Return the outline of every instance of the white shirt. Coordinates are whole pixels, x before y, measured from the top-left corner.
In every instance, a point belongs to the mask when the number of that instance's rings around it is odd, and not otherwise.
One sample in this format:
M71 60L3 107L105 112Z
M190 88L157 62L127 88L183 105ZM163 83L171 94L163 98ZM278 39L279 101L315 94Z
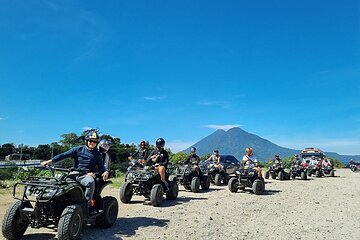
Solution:
M248 163L250 162L248 161L249 159L254 163L257 163L258 162L256 158L254 156L250 156L244 155L243 157L243 161L247 162L246 163L246 165L249 165L253 163Z

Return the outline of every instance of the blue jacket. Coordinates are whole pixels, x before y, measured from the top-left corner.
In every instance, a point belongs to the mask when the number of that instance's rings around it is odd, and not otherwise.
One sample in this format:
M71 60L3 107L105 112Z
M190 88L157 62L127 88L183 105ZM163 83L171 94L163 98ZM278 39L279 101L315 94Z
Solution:
M54 163L64 159L70 157L74 159L74 167L79 171L83 171L87 173L90 172L96 172L97 170L96 166L98 167L98 171L101 173L105 171L104 166L104 165L101 153L96 149L92 150L90 150L84 146L78 146L80 147L75 147L71 149L52 158L52 160Z

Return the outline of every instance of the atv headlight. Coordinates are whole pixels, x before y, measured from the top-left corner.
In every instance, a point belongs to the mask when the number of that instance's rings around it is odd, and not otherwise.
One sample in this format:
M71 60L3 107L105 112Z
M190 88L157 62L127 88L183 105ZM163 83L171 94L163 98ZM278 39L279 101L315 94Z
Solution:
M235 170L237 171L235 172L238 176L239 175L241 174L239 170Z

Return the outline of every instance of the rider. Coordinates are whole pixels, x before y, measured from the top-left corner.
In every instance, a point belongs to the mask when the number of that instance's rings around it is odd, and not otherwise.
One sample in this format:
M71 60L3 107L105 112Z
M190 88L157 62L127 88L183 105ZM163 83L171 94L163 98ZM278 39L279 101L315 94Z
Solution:
M221 165L220 160L219 150L217 149L216 148L213 152L213 154L206 160L209 161L213 161L214 166L220 168L218 169L222 169L223 166Z
M145 164L146 161L149 156L149 145L148 141L142 140L139 144L139 149L129 157L127 158L130 160L132 160L134 158L138 159L138 160L141 164Z
M106 172L107 170L109 173L111 166L111 158L109 154L108 153L109 147L110 149L111 140L109 139L104 139L100 140L100 141L98 145L104 162L104 167Z
M301 160L299 159L298 154L294 154L293 166L294 165L300 165L301 164Z
M162 138L158 138L156 141L156 146L154 150L152 150L148 158L147 159L147 165L152 166L155 171L157 171L160 175L163 187L164 187L165 191L169 191L169 186L167 182L166 181L166 168L168 164L169 158L168 152L164 149L165 144L165 140Z
M184 164L191 164L193 168L193 170L195 170L199 176L200 172L199 166L200 158L196 153L196 148L194 147L193 146L190 150L190 154L186 160L185 160Z
M74 165L75 169L83 174L76 179L81 185L86 187L85 196L87 204L90 209L92 199L95 189L95 177L96 165L99 170L104 181L108 180L109 172L105 170L103 160L100 152L97 148L99 137L97 132L92 130L87 133L85 137L85 145L72 148L66 152L57 155L51 159L46 161L41 162L41 165L45 167L69 157L74 158ZM92 214L97 212L95 210L89 213Z
M275 166L276 165L281 164L281 160L279 156L280 155L275 155L273 162Z
M321 164L323 166L321 167L327 168L328 167L332 167L332 165L330 161L329 162L328 158L324 158Z
M245 151L245 155L243 157L244 165L246 166L250 166L252 164L256 165L254 167L254 168L256 172L257 172L260 179L262 179L262 170L258 163L257 159L253 156L253 149L251 147L247 147Z

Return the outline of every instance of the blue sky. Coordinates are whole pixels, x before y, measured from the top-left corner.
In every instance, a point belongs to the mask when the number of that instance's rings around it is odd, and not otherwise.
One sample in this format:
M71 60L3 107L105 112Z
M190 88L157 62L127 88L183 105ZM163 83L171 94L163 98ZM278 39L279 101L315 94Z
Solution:
M58 141L61 134L72 132L79 134L84 127L99 127L102 132L121 138L123 142L139 142L142 138L154 142L160 135L167 140L167 144L175 151L185 148L211 133L216 129L240 126L247 131L268 139L279 145L299 149L310 146L314 146L344 154L360 154L360 1L339 1L160 1L28 1L2 0L0 11L0 81L1 85L0 102L0 144L9 142L33 145Z

